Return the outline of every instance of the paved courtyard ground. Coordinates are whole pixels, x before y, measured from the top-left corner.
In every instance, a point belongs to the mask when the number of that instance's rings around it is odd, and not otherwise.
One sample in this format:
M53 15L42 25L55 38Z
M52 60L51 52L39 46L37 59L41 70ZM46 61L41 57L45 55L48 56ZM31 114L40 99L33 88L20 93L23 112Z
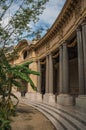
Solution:
M13 121L11 125L12 126L12 130L56 130L55 128L49 120L41 113L34 108L33 107L22 104L21 103L18 107L17 112L17 116L15 117L13 117Z

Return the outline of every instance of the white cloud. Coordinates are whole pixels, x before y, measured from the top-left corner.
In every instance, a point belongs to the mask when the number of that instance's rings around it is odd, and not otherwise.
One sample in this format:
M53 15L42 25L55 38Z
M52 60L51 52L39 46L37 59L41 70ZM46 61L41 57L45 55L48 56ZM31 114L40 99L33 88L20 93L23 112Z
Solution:
M46 7L46 8L43 13L44 14L40 15L39 19L40 17L40 19L38 23L34 25L32 22L30 25L30 27L34 29L32 30L35 30L41 26L45 28L47 27L45 27L47 24L48 27L52 27L51 26L54 22L61 10L66 0L49 0L49 2L47 2ZM6 26L9 21L9 20L11 17L19 7L19 5L15 3L11 6L10 10L8 10L3 20L3 26ZM45 30L44 33L46 32Z
M44 23L49 23L51 25L53 23L60 12L66 0L50 0L46 5L46 9L44 11L42 15L40 15L40 20L46 22Z
M15 13L18 9L19 7L19 3L13 3L9 9L7 11L2 20L2 26L4 26L5 27L8 23L11 18Z

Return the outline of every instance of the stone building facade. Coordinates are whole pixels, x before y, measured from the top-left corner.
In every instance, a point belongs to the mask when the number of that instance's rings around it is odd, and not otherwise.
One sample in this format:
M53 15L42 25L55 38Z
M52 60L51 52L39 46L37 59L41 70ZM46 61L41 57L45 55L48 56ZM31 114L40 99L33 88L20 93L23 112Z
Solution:
M16 47L18 49L19 47L19 58L11 62L14 64L19 64L24 63L24 62L33 60L34 61L31 65L30 67L31 69L39 71L42 75L39 77L32 75L31 76L34 82L37 87L37 92L34 92L29 84L24 85L28 88L27 89L26 97L30 99L31 100L41 101L51 103L58 103L62 105L72 105L74 104L80 107L86 107L86 0L66 0L65 4L61 12L52 26L45 35L44 37L37 41L33 41L30 43L26 40L24 40L20 41Z

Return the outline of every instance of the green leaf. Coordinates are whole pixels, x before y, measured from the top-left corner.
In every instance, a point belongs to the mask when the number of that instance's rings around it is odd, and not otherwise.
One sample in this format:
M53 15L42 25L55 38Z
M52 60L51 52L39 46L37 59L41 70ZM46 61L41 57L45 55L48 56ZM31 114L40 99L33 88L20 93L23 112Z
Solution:
M16 100L17 98L17 103L14 105L17 106L19 102L19 99L16 97L18 96L16 96L12 93L11 92L11 96L15 98Z
M21 88L22 84L18 81L14 80L12 80L12 84L13 84L17 87Z
M37 91L37 88L33 82L30 77L28 77L30 84L33 89L33 90Z

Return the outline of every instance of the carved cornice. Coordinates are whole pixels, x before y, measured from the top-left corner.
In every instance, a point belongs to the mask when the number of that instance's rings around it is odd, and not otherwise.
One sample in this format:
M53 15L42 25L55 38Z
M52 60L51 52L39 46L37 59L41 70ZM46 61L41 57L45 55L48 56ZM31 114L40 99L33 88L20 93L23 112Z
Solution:
M34 49L35 47L35 45L34 44L30 44L27 49L29 50L29 51Z
M57 18L55 22L45 35L45 36L36 43L35 46L36 49L40 47L39 46L43 45L41 44L46 44L52 40L53 40L54 37L55 39L56 34L59 38L59 40L63 38L63 26L65 29L65 24L66 26L74 14L75 12L75 17L79 16L79 15L81 12L81 1L83 0L67 0L66 3L65 3L63 8L61 12ZM80 8L80 11L77 10Z
M15 49L21 48L23 46L28 46L29 44L29 42L25 39L24 39L20 41L19 42L16 46Z

